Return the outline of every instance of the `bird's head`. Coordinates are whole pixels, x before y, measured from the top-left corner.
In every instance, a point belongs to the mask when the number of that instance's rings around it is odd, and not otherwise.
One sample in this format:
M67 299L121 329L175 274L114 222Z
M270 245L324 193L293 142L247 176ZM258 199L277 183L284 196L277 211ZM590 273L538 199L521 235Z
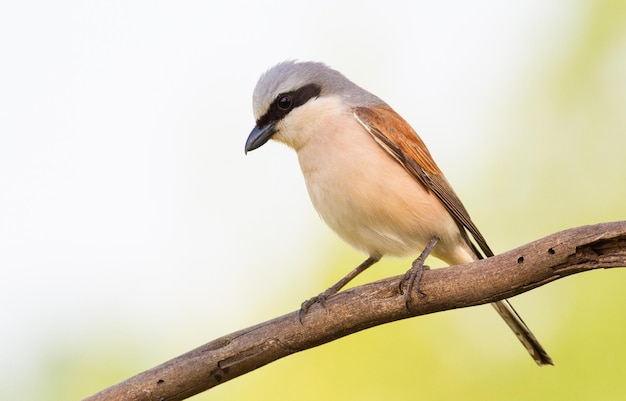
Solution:
M311 131L302 128L313 126L329 104L328 100L334 101L333 107L365 107L370 105L383 103L380 99L356 85L339 72L319 62L305 62L285 61L271 68L260 77L253 94L253 110L256 123L245 144L245 153L263 145L270 139L275 139L297 149L299 142L307 139L301 137Z

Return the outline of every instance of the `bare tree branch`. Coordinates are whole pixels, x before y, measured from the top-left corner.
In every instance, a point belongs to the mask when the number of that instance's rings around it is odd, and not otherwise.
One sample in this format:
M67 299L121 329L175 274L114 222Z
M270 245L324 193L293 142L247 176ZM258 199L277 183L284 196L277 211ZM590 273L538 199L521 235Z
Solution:
M133 400L182 400L293 353L314 347L374 326L414 316L488 303L517 295L569 275L593 269L626 266L626 221L574 228L557 233L497 256L465 265L425 271L420 287L425 295L412 294L410 311L406 311L403 296L399 294L398 285L401 276L389 278L341 292L327 300L325 309L315 304L300 324L297 311L222 337L124 381L86 399L92 401Z

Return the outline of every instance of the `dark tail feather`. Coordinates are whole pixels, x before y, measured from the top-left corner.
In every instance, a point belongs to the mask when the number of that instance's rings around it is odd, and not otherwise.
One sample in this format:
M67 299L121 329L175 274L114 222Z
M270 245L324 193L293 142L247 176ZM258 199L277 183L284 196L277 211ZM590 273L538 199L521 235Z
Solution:
M491 304L508 325L528 351L532 357L539 366L548 365L554 365L553 361L518 314L507 300L503 300Z

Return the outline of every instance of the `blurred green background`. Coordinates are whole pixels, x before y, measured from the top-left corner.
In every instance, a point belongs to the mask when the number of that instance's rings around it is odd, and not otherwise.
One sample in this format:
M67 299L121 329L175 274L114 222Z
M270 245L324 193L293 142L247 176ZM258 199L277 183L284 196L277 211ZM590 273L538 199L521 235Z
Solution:
M2 387L8 399L77 400L227 333L297 309L301 301L330 286L364 258L323 227L308 202L293 153L275 144L243 158L243 144L253 124L250 108L252 90L259 74L277 61L291 58L323 60L387 101L419 131L496 254L568 227L626 219L626 1L536 1L518 5L491 2L431 4L424 2L231 3L219 6L202 3L96 2L24 3L0 6L3 61L0 155L1 209L0 265L2 270ZM280 360L193 398L199 400L332 399L355 400L555 400L622 400L626 391L625 271L617 269L571 276L511 300L554 359L557 366L538 368L489 306L458 310L377 327ZM409 261L389 259L358 277L354 285L406 271Z

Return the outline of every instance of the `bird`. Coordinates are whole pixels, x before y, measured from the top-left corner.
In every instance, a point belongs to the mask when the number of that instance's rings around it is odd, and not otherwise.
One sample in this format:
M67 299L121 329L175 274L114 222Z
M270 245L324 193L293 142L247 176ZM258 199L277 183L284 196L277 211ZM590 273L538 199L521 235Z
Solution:
M254 89L252 102L255 125L245 142L245 153L255 150L272 139L295 150L311 202L323 221L348 244L368 255L367 259L333 286L302 304L300 319L315 302L324 303L325 299L336 293L353 278L385 256L406 257L422 253L404 278L412 282L417 278L419 292L420 265L429 253L450 265L465 264L494 255L487 243L417 132L383 100L354 83L341 73L321 62L288 60L276 64L261 75ZM492 304L539 366L553 365L553 361L508 301L504 300Z

